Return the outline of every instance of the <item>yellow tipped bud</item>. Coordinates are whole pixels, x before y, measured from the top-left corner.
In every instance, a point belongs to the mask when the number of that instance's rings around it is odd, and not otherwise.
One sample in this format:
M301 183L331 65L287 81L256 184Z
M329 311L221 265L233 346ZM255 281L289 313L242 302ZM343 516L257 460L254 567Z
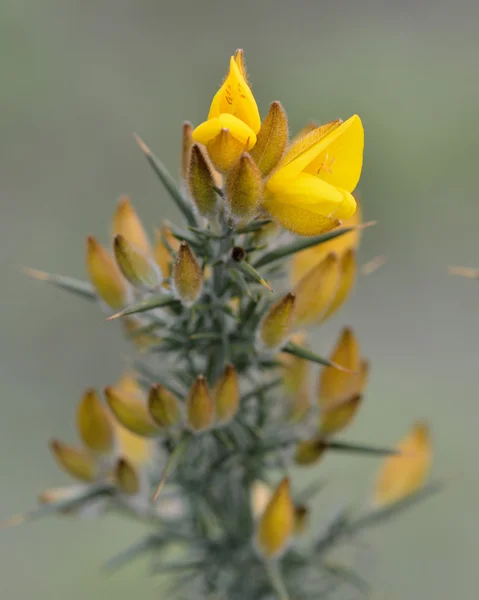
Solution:
M179 249L173 271L173 278L175 290L182 303L186 306L191 306L196 300L201 293L202 285L202 273L201 268L195 256L190 247L186 242L182 242Z
M192 137L193 125L189 122L184 122L182 128L181 158L181 178L183 182L187 182L188 178L188 172L190 164L191 153L191 149L194 142Z
M326 410L331 407L334 407L358 394L362 393L365 384L366 376L366 372L360 373L368 366L366 362L361 363L359 347L357 340L353 332L350 328L344 328L335 348L330 356L331 361L341 366L346 368L349 372L329 367L323 367L320 374L318 389L318 403L321 410Z
M156 263L152 260L151 256L132 244L123 235L119 234L114 237L114 250L115 258L120 269L126 279L134 286L139 288L150 289L157 288L161 283L162 279L160 270Z
M181 418L181 413L179 403L177 399L172 393L162 386L158 384L154 384L150 390L148 398L148 408L150 415L153 420L159 427L166 428L174 426L178 424Z
M106 387L105 394L108 405L116 418L121 425L136 435L147 437L152 437L158 435L159 429L150 417L146 403L140 397L125 393L120 387Z
M203 152L197 144L194 144L191 149L190 156L190 164L188 174L188 184L190 194L200 214L205 217L212 215L216 211L217 201L217 195L214 188L216 184L212 169L208 161Z
M303 466L307 466L316 463L323 455L326 449L326 444L321 438L317 437L312 439L299 442L296 447L294 459L297 464Z
M124 279L116 263L104 247L100 245L94 237L90 236L87 239L86 263L89 277L99 297L110 307L116 310L124 307L129 301L130 296L128 283Z
M231 214L236 217L241 219L254 217L258 210L262 196L262 189L263 185L262 180L261 173L249 154L243 153L235 166L229 173L227 177L225 186L226 198Z
M128 196L121 196L118 201L117 208L112 221L111 231L113 240L118 235L123 236L129 243L137 248L145 254L150 254L150 246L148 238L140 220Z
M232 420L239 409L240 393L237 372L233 365L228 365L225 370L223 375L215 386L214 393L214 401L216 416L216 422L219 424L225 424Z
M331 253L307 272L305 276L300 280L294 289L297 299L294 324L296 328L311 325L318 322L330 307L337 293L340 281L339 261L336 254Z
M69 474L75 478L84 481L90 482L95 480L98 474L97 464L92 454L84 449L77 449L57 440L50 441L50 448L59 465Z
M432 460L432 449L428 426L424 423L420 422L415 424L409 434L398 443L397 449L401 454L388 457L384 462L378 474L373 491L373 503L380 508L399 501L417 491L425 482L429 474Z
M190 429L197 433L204 431L210 428L214 421L214 404L206 381L203 376L199 376L193 384L188 395L186 402L187 423Z
M353 249L349 249L341 256L339 265L340 273L340 281L336 293L332 302L324 314L322 318L323 321L332 316L344 303L349 296L355 284L357 267L356 262L356 251Z
M120 491L126 494L131 495L137 494L140 490L140 478L138 473L134 466L124 458L120 458L117 463L114 472L114 480Z
M106 408L102 403L95 390L89 389L84 394L79 404L77 411L77 427L81 438L84 443L90 450L100 453L108 453L113 450L115 443L115 438L113 425L109 414Z
M157 265L160 267L163 277L166 278L170 277L172 268L172 264L173 258L169 248L176 252L178 250L180 243L172 234L171 230L167 225L163 225L161 229L157 229L155 233L155 244L153 252Z
M321 411L320 416L319 431L322 436L327 437L332 435L344 429L350 424L357 412L363 398L358 394L350 397L345 400L339 402L335 405L328 406Z
M308 524L309 518L309 508L305 505L299 504L295 506L295 518L294 535L300 535L304 533Z
M295 510L290 491L290 485L289 478L284 478L276 489L258 523L257 538L257 546L263 556L267 559L275 558L285 550L290 539L294 531L295 521Z
M281 104L277 100L271 104L268 114L262 124L257 137L257 141L250 154L264 176L269 174L279 162L283 155L288 139L288 123L287 116Z
M283 346L287 341L291 331L295 310L296 299L294 293L289 293L274 304L265 316L261 324L259 331L259 338L262 346L270 350L275 350Z

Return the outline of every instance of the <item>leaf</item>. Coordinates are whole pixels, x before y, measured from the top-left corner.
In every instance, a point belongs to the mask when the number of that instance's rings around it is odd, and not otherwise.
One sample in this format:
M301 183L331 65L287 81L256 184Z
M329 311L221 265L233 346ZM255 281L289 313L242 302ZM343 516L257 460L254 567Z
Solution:
M169 306L180 303L179 301L171 296L162 295L164 296L154 296L130 306L109 317L107 320L112 320L123 316L145 312L157 308Z
M338 451L355 454L363 454L377 456L387 456L400 454L400 451L394 448L387 448L364 445L338 441L324 441L325 445L328 450Z
M253 221L247 225L236 230L237 235L238 234L243 234L257 231L261 229L263 227L272 223L272 220L268 219L265 220L257 220Z
M250 279L266 287L269 291L273 292L273 290L269 284L266 281L256 270L251 264L243 260L238 261L232 261L231 264L233 267L237 269Z
M137 134L134 134L135 139L143 153L144 153L150 165L153 169L177 206L185 218L188 224L193 226L197 225L196 218L192 208L187 200L183 195L179 187L170 174L162 162L152 153L150 149L141 139Z
M336 363L327 358L322 357L314 353L306 347L302 347L291 342L289 342L281 351L285 353L291 354L300 358L323 365L324 366L332 367L341 371L347 372L351 372L351 371Z
M40 281L44 281L57 287L89 300L96 300L97 296L93 286L88 282L86 282L69 277L60 275L52 274L42 271L26 267L21 268L24 273L31 277Z
M166 539L156 534L151 534L142 538L136 542L130 545L106 561L107 562L103 565L103 569L109 572L113 572L152 549L166 542Z
M254 268L259 268L292 255L308 248L321 244L355 230L361 230L376 224L375 220L360 225L336 229L320 235L312 237L301 237L289 244L280 247L265 254L254 263Z

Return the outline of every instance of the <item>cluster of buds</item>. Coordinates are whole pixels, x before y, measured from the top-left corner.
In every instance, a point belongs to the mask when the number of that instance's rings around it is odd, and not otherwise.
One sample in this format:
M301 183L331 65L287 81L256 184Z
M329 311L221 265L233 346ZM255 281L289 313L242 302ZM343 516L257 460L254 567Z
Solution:
M161 528L126 554L130 559L136 552L187 541L185 571L196 575L182 579L182 564L173 566L193 596L262 599L275 592L283 599L294 589L296 598L316 597L316 575L331 577L322 554L340 539L346 539L413 498L422 497L432 458L427 425L418 423L397 448L384 448L337 439L358 414L370 372L352 328L344 328L329 358L313 352L306 331L332 317L350 296L358 276L356 255L363 225L354 192L362 169L363 131L360 117L308 125L290 141L286 113L279 102L273 102L263 121L249 85L242 50L230 59L228 75L212 101L207 120L195 128L187 122L183 125L180 181L178 185L142 140L136 138L148 161L185 220L185 228L163 222L152 244L129 198L121 196L111 224L111 252L92 237L87 238L87 282L31 270L31 275L99 303L111 321L120 320L136 351L133 374L104 390L105 402L93 390L86 391L78 409L78 430L83 446L77 449L55 440L50 446L59 464L81 484L42 493L41 500L54 510L96 514L98 507L120 508ZM310 544L297 540L305 530L311 504L312 491L295 489L293 466L315 465L326 451L385 457L365 513L354 516L347 511ZM322 366L314 394L309 383L314 365ZM175 515L174 528L163 514Z

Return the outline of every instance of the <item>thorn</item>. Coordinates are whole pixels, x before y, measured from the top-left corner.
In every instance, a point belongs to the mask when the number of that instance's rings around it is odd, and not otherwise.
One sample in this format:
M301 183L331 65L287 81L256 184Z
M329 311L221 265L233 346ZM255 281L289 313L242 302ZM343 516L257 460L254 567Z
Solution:
M386 256L382 255L378 255L366 263L361 267L360 271L362 275L370 275L384 265L387 261Z
M8 528L17 526L27 521L28 519L28 513L18 513L0 522L0 530L6 529Z
M49 281L50 277L49 273L39 270L21 265L19 267L21 272L22 272L28 276L38 280L45 281Z
M372 220L355 226L355 228L357 231L361 231L365 229L370 227L375 226L379 223L378 222L377 220Z
M135 140L144 154L148 156L152 154L150 149L143 141L139 136L138 134L134 133L133 134Z
M458 266L448 266L448 273L451 275L455 275L463 277L469 279L479 279L479 269L472 268L468 267Z

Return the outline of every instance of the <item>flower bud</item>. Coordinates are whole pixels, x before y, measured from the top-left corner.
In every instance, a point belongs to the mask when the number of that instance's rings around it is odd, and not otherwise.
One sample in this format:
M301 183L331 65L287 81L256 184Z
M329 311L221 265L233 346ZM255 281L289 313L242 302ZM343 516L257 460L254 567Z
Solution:
M271 104L268 114L262 123L261 128L257 136L257 140L255 145L250 152L251 156L257 165L263 176L268 175L279 162L285 150L288 139L288 123L287 116L281 104L277 100Z
M264 558L269 559L275 558L284 551L294 531L295 519L295 511L290 492L290 485L289 478L284 478L276 489L259 521L256 540L258 548Z
M133 343L140 352L147 352L152 345L160 343L161 339L154 333L155 324L152 324L151 327L145 326L144 320L134 315L130 315L122 318L121 321L122 326L127 338Z
M181 178L183 182L187 182L188 178L188 172L190 164L191 154L191 149L194 142L192 137L193 125L189 122L184 122L182 126L181 154Z
M307 466L316 463L323 455L326 449L326 444L321 438L317 437L309 440L304 440L298 443L295 450L294 460L298 465Z
M115 310L123 308L129 302L130 296L128 284L123 277L116 263L104 247L100 245L94 237L90 236L87 239L86 263L89 277L96 292L101 299L110 307Z
M259 331L259 339L263 347L269 350L276 350L282 347L287 341L291 331L295 311L296 299L294 293L289 293L273 305L263 319Z
M216 168L223 173L227 172L235 166L243 152L247 150L250 146L249 142L245 142L233 136L228 128L223 128L214 139L207 144L208 154Z
M225 370L223 375L215 386L214 393L214 402L216 417L216 423L221 424L226 424L234 418L239 408L240 394L238 379L236 370L233 365L228 365Z
M79 404L77 411L77 427L81 438L83 442L90 450L100 453L108 453L113 450L115 443L114 429L110 415L98 396L95 390L89 389L84 394Z
M193 384L188 395L186 402L187 424L191 430L197 433L207 430L212 426L214 419L214 404L206 381L203 376L198 376L196 380Z
M166 428L174 426L178 424L181 418L181 412L178 400L172 393L162 386L158 384L154 384L150 389L148 400L148 408L150 416L157 425L162 428Z
M215 213L217 205L217 195L215 189L216 182L214 178L213 171L206 157L200 147L196 143L191 147L190 160L190 164L188 174L188 184L190 194L199 212L203 216L208 217Z
M186 306L191 306L200 295L202 287L202 272L199 264L189 245L185 242L181 242L177 257L174 265L173 278L175 290L182 303Z
M357 412L362 400L361 395L357 394L338 402L337 404L328 406L322 409L320 414L319 433L324 437L328 437L344 429L350 424Z
M84 449L77 449L57 440L50 441L50 448L59 465L69 474L75 478L84 481L90 482L95 480L98 474L97 464L92 454Z
M140 490L140 478L138 472L132 464L124 458L120 458L117 463L114 472L114 480L120 491L126 494L131 495L137 494Z
M118 235L122 236L132 245L145 254L150 254L150 246L148 238L139 218L128 196L121 196L118 202L116 211L113 218L111 230L113 240Z
M356 272L357 268L356 263L356 252L354 249L350 249L342 254L339 263L340 277L340 281L333 300L324 314L321 319L323 321L332 316L344 303L349 296L354 286L356 278Z
M261 201L263 184L262 181L261 173L251 157L248 153L243 153L238 162L230 171L226 179L225 188L226 200L232 215L240 219L247 218L253 218L257 212Z
M340 281L339 261L336 254L331 253L323 260L310 269L294 288L294 292L297 298L295 314L294 325L297 328L314 324L318 322L331 305L337 293Z
M425 482L429 474L432 458L432 452L430 436L428 426L424 423L420 422L415 424L409 434L398 443L397 448L400 454L388 457L384 462L378 474L373 491L373 504L378 507L384 507L399 501L417 491Z
M150 290L160 286L162 279L160 269L148 254L128 241L123 235L119 234L114 237L114 252L116 261L125 278L135 287Z
M150 417L146 404L142 399L124 392L120 388L110 386L105 389L105 394L108 405L116 418L121 425L136 435L147 437L152 437L158 435L159 429Z

